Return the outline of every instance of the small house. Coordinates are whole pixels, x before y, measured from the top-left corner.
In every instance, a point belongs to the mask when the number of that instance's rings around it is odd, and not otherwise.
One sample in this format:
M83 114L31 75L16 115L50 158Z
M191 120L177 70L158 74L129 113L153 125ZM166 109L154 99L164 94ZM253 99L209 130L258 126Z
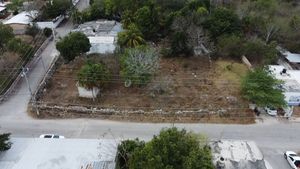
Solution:
M12 26L14 34L24 34L28 26L32 25L32 21L38 16L38 11L34 11L26 12L28 11L24 11L14 16L8 20L3 23L6 25Z
M91 48L90 49L89 54L94 53L98 53L103 54L108 53L112 53L114 52L116 47L117 37L118 32L122 31L122 27L120 23L115 21L101 20L97 20L99 21L93 21L84 23L78 26L78 28L73 30L72 32L81 32L85 34L88 38L91 44Z

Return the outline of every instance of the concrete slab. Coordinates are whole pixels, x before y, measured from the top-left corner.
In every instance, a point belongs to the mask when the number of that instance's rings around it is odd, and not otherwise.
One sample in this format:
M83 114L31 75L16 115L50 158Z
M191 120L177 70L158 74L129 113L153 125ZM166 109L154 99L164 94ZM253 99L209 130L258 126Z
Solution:
M43 139L37 138L33 139L27 138L13 138L12 140L13 144L11 149L7 151L0 154L0 168L3 169L79 169L83 166L89 164L93 165L107 162L108 165L102 165L105 166L109 166L104 169L113 169L115 165L114 161L116 156L117 147L117 143L115 140L107 139L100 139L102 140L94 139Z

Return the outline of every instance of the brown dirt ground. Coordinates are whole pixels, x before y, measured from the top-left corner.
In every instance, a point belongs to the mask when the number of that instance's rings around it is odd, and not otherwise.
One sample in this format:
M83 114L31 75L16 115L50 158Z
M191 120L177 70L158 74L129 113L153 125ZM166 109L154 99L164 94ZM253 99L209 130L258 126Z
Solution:
M126 88L119 76L119 66L117 57L113 56L94 56L89 59L95 62L104 62L110 69L113 75L112 81L105 87L101 89L101 95L97 98L95 102L89 99L79 98L76 83L76 75L78 70L84 63L86 59L80 58L66 65L61 65L57 70L48 84L40 101L50 104L57 104L61 103L68 104L91 105L103 107L134 110L139 109L147 110L162 109L169 112L173 112L179 110L192 110L207 109L211 111L216 112L221 109L228 110L228 108L233 108L222 116L226 118L215 117L208 122L217 122L219 121L227 123L254 123L254 117L253 112L247 110L248 103L240 97L239 89L240 77L244 75L247 69L243 64L234 61L220 60L216 61L211 64L207 58L196 57L186 58L162 58L160 62L160 68L149 85L139 87L134 87Z

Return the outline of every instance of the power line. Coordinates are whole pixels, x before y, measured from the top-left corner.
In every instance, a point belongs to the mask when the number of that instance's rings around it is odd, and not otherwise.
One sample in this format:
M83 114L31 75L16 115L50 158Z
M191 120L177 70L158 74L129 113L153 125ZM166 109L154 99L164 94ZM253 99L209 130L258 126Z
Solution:
M34 44L33 47L27 50L20 61L16 64L16 67L20 67L17 71L11 72L8 76L4 76L7 77L5 81L2 82L1 87L2 88L3 88L0 93L3 93L4 90L6 90L7 87L11 84L14 79L15 81L15 78L14 77L19 74L19 73L21 70L21 66L25 64L28 60L32 53L32 51L35 51L36 46L37 48L36 44L40 43L43 39L43 37L39 35L43 34L42 33L41 29L39 33L38 32L39 37L38 39L34 39L30 42ZM7 85L4 89L3 87L4 84L8 84ZM19 69L20 71L18 71Z

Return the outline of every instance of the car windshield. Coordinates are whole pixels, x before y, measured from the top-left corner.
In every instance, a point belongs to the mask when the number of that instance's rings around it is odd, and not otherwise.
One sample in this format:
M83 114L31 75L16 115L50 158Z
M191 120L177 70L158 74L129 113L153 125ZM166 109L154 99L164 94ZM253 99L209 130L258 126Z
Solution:
M290 156L298 156L295 154L290 154Z
M52 138L52 136L50 135L45 135L44 138Z
M53 139L54 138L59 138L59 136L58 135L54 135Z

